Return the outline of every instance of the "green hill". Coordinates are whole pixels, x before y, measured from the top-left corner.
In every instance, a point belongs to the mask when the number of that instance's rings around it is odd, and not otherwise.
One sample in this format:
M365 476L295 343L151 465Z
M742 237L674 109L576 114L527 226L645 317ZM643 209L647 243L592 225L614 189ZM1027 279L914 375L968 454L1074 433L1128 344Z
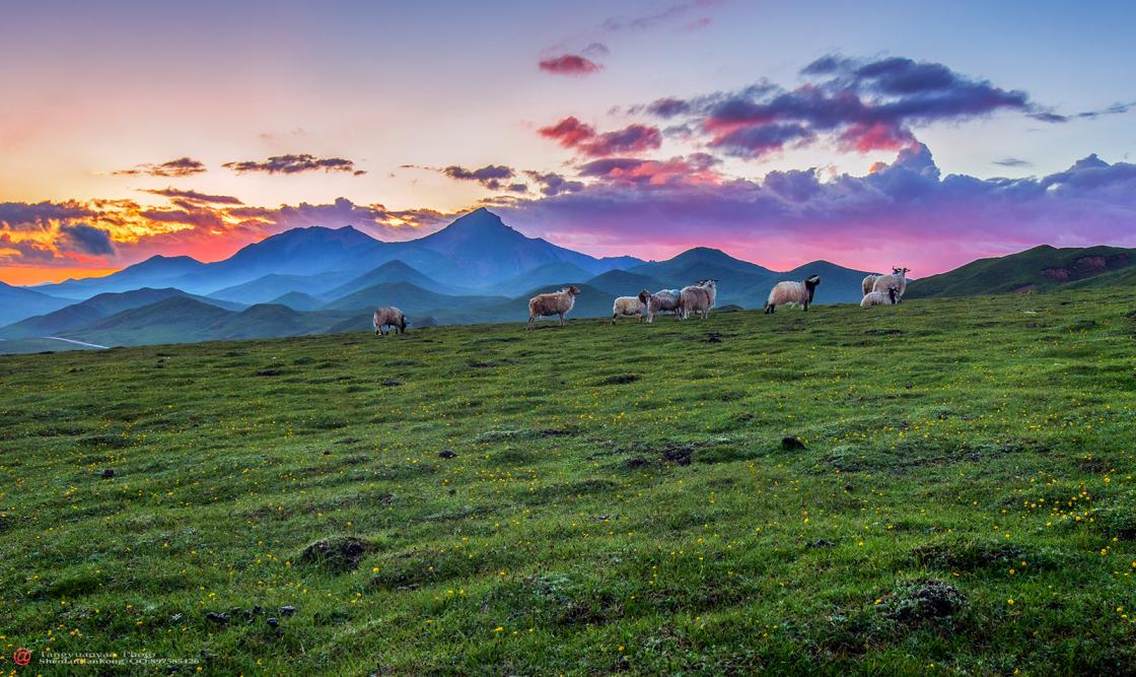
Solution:
M351 273L335 272L319 274L311 275L269 274L251 281L216 291L210 294L208 298L239 302L245 304L265 303L289 293L296 292L319 295L351 278Z
M453 293L453 288L442 284L428 277L400 260L394 260L385 263L334 288L329 290L322 295L330 299L338 299L360 291L374 287L381 284L407 283L437 294L446 294Z
M1069 283L1089 279L1136 265L1136 250L1104 246L1084 248L1059 248L1043 245L1025 251L1003 257L980 259L943 274L935 275L913 281L909 284L905 298L923 298L939 296L967 296L997 293L1043 291L1058 288ZM1106 282L1121 278L1104 278Z
M612 270L587 280L586 284L608 294L612 297L623 296L634 296L644 289L653 292L666 287L663 283L649 276L621 270Z
M429 311L441 309L451 312L456 316L464 315L465 310L501 302L504 298L489 296L454 296L435 293L409 283L382 283L347 295L329 302L322 307L326 310L357 311L372 311L379 306L396 306L409 316L419 315Z
M298 311L311 311L320 308L325 302L308 294L300 292L289 292L269 301L270 304L274 304L283 305Z
M245 307L240 304L191 295L175 288L165 288L159 289L144 288L132 291L102 293L84 301L75 303L50 313L33 317L0 329L0 338L22 338L41 337L67 333L94 325L101 319L108 318L118 313L150 305L159 301L174 298L191 299L215 307L235 310Z
M236 313L179 294L148 305L123 311L92 323L79 329L65 332L65 337L72 338L108 346L115 346L204 341L215 337L209 326Z
M1132 358L1136 288L1106 294L1088 288L1028 296L914 300L890 307L818 306L807 312L722 312L705 321L605 324L592 319L526 332L520 324L439 327L386 338L356 334L1 357L0 582L6 598L0 633L34 655L139 651L201 663L178 668L190 674L494 674L1125 674L1136 661L1132 616L1136 551ZM187 313L227 312L178 298ZM37 662L30 673L63 674Z

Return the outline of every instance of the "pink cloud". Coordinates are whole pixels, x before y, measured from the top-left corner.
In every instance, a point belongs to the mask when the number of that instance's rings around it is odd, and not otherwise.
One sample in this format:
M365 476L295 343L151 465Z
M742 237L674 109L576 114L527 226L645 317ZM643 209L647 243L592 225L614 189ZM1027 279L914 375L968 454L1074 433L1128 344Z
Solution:
M602 70L602 66L583 56L575 54L566 54L558 57L545 59L539 62L539 70L558 75L577 76L584 76L596 73Z

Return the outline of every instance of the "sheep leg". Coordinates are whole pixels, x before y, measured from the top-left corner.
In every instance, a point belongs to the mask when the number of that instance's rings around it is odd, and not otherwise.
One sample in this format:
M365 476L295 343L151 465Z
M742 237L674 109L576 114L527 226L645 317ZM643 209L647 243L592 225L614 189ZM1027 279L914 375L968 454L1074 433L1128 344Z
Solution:
M526 331L527 330L532 330L534 325L534 316L530 315L527 325Z
M559 322L561 327L565 326L565 317L563 313L558 313L559 317Z

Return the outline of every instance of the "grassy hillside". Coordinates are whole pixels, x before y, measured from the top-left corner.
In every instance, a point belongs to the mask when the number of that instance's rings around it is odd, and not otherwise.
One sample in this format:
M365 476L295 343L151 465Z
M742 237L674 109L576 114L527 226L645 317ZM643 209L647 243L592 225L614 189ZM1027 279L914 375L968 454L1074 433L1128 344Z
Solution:
M1088 280L1136 265L1136 250L1104 246L1060 249L1045 245L1007 256L977 260L949 272L915 280L909 284L905 299L943 296L952 297L1011 292L1044 291L1082 280Z
M706 321L608 324L592 319L526 333L521 324L426 329L380 340L365 333L0 358L0 533L3 653L148 651L159 657L197 660L206 674L655 673L1125 673L1136 663L1136 482L1134 478L1136 290L1101 295L1092 289L1019 297L917 301L872 309L818 306L803 312L719 314Z

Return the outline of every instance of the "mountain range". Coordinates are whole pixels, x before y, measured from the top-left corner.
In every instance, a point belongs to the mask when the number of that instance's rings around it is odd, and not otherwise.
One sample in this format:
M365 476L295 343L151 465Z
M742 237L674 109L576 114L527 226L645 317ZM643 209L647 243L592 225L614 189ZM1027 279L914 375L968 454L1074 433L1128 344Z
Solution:
M775 281L821 275L817 303L858 302L862 277L868 273L817 260L783 273L736 259L716 249L696 247L665 261L645 261L632 257L596 258L518 233L486 209L468 213L434 234L407 242L381 242L349 226L336 229L312 227L289 230L247 246L226 260L206 264L187 257L156 256L110 275L27 288L0 285L0 352L42 350L56 340L61 348L124 345L278 336L370 329L370 312L379 305L396 305L409 315L412 328L437 324L525 321L528 299L536 293L575 283L582 290L573 312L573 317L607 317L613 296L637 294L640 289L678 288L707 277L719 280L718 305L760 308ZM1136 278L1136 251L1109 247L1062 249L1039 247L1010 256L976 261L948 273L910 282L907 298L1038 290L1061 286L1121 283Z

